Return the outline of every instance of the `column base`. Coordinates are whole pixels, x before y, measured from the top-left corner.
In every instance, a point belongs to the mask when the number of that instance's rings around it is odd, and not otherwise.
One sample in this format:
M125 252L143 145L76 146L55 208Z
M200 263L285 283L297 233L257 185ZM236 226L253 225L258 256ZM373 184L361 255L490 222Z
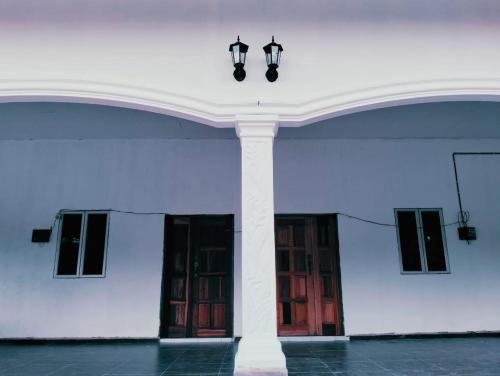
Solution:
M287 376L288 372L286 366L286 360L281 348L281 344L277 338L267 339L263 340L259 339L248 339L244 337L239 343L238 350L235 359L235 363L234 376Z
M235 368L233 375L236 376L288 376L288 372L286 368L282 369L249 369Z

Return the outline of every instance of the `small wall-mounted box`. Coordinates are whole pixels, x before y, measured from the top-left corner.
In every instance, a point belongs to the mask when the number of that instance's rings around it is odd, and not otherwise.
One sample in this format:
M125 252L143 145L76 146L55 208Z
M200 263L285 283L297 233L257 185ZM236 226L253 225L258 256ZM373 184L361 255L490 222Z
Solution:
M458 230L459 239L462 240L470 241L471 240L476 240L477 236L476 235L476 228L474 227L459 227Z
M46 243L50 241L51 234L52 230L50 229L34 229L32 233L32 242L37 243Z

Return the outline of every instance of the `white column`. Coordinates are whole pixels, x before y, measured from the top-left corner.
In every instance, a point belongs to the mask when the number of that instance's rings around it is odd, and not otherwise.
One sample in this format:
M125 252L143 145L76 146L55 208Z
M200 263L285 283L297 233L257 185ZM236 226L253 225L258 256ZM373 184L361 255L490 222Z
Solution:
M236 130L241 142L242 176L242 329L242 337L235 360L235 375L287 375L286 363L277 334L276 289L274 224L273 161L273 142L278 126L277 117L258 115L250 115L237 118Z

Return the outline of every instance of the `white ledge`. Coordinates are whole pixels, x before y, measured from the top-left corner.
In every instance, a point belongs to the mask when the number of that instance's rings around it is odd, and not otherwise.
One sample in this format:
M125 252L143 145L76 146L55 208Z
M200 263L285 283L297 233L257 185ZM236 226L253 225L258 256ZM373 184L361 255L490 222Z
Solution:
M258 106L254 103L218 103L145 87L139 87L98 82L75 80L0 80L0 102L40 102L44 101L85 103L117 106L160 113L190 120L217 127L235 127L237 122L252 122L251 118L266 117L279 119L280 126L292 127L305 125L330 118L360 111L391 106L428 102L473 100L478 101L500 101L500 77L485 77L483 78L465 78L404 82L372 87L359 87L355 90L337 93L298 103L288 103L278 102L262 104Z
M234 338L228 337L209 337L205 338L162 338L159 340L160 344L187 344L208 343L230 343L234 342Z
M350 341L350 338L347 336L284 336L282 337L278 337L279 341L282 342L334 342L338 341L341 342L346 341Z

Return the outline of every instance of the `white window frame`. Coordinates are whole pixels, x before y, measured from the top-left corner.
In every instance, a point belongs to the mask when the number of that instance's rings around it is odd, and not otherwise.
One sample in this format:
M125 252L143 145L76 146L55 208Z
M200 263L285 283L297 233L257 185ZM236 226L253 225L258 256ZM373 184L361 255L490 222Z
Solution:
M79 278L103 278L106 276L108 245L109 234L110 210L73 210L71 211L66 211L62 212L58 220L58 230L57 247L53 275L54 278L68 278L72 279ZM85 257L85 251L87 230L88 214L107 214L105 242L103 260L103 269L102 274L98 274L90 275L82 274L83 270L83 264ZM64 214L82 214L82 220L80 232L80 239L77 266L77 273L74 275L61 275L57 274L58 267L62 232L62 224Z
M450 268L447 247L446 234L443 217L442 208L395 208L394 212L396 224L397 225L396 229L398 245L398 249L400 269L401 274L450 274ZM445 271L429 271L428 268L427 259L425 249L425 244L423 238L423 227L421 217L421 213L427 211L437 211L439 214L441 228L441 232L446 269ZM421 271L405 271L403 268L403 260L401 243L399 229L398 212L414 212L415 214L420 255Z

